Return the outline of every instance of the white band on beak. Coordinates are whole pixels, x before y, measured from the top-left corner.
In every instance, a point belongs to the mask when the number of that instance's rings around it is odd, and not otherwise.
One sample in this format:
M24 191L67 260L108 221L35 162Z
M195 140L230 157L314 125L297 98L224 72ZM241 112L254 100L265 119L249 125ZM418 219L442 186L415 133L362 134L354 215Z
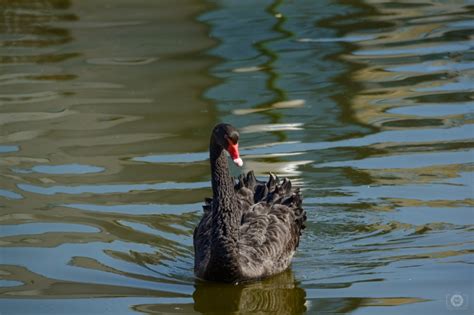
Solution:
M242 167L243 163L242 159L240 157L233 160L233 161L237 166Z

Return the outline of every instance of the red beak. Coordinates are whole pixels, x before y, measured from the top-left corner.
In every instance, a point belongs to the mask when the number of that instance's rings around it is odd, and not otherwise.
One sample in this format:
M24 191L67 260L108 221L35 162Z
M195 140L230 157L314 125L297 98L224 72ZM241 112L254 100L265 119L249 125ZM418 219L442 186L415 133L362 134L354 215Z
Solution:
M233 161L237 166L241 167L243 164L243 162L239 155L238 144L239 143L233 144L232 141L229 141L229 144L227 150L229 153Z

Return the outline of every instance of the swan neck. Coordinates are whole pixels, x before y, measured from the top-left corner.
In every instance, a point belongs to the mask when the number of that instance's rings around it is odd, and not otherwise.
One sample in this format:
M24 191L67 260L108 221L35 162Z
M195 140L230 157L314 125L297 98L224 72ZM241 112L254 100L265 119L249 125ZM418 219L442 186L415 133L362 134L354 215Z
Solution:
M212 266L209 277L220 279L226 279L230 281L234 281L240 272L240 267L238 263L239 242L239 230L241 210L236 199L236 195L234 189L234 182L229 173L228 160L222 147L211 138L210 151L210 157L212 181L213 199L211 207L212 211L211 242L211 250L209 264Z
M229 173L229 168L226 155L223 148L219 145L211 138L210 151L211 173L212 179L213 201L219 201L219 205L222 206L221 210L232 210L233 203L235 202L235 198L234 185L233 181Z

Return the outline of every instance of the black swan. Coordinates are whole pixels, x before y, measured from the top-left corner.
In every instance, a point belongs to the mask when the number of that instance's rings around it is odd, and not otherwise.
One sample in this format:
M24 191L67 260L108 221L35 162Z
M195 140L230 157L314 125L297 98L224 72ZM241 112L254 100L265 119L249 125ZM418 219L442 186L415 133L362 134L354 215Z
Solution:
M224 150L228 152L236 165L241 167L243 163L239 155L238 146L239 134L235 127L228 124L218 124L212 131L209 148L211 169L213 198L207 198L204 207L204 214L193 235L195 258L194 272L197 277L204 280L234 283L264 278L281 272L287 269L298 245L306 217L305 212L302 207L302 198L298 189L292 190L291 182L285 178L282 182L271 173L268 182L257 181L252 170L245 175L241 174L236 182L229 174L227 159Z

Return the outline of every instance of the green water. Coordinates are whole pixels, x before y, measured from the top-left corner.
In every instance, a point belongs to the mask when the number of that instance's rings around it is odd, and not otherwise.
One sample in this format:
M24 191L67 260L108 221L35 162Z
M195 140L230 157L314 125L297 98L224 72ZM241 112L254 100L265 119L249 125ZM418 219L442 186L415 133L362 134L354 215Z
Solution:
M472 314L474 309L474 209L474 99L474 30L472 1L235 1L29 0L0 2L0 314L381 314ZM270 171L290 178L303 192L309 221L291 269L280 275L255 283L232 285L198 282L193 275L192 232L200 217L202 200L211 194L207 149L210 129L223 120L240 128L244 172L252 169L263 178ZM234 176L240 171L232 166Z

